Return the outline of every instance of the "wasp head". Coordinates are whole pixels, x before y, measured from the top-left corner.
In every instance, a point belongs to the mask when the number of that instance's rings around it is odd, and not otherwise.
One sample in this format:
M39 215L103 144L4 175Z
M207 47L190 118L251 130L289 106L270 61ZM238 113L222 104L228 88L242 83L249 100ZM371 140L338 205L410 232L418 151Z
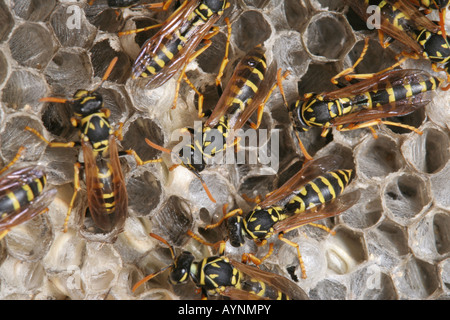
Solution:
M187 251L183 251L175 260L169 276L169 279L172 284L179 284L184 283L188 280L191 273L191 267L193 263L194 259L193 254Z
M303 110L306 105L309 104L309 100L305 101L302 104L302 100L298 99L297 101L292 104L291 105L289 109L290 118L291 118L294 128L299 131L304 131L302 132L308 131L310 127L308 125L304 120L303 117Z
M98 93L96 91L92 92L85 90L80 89L74 94L73 99L73 109L75 113L84 116L94 113L100 110L103 106L103 101L102 96Z
M242 246L245 242L244 222L244 218L241 216L232 216L234 217L230 217L227 221L227 228L230 244L234 247L238 247Z

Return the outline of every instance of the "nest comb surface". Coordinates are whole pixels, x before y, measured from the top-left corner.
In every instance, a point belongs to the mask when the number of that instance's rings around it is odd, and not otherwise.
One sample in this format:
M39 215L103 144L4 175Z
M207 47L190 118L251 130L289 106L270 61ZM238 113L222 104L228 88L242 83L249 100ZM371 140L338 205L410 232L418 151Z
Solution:
M123 121L124 138L120 148L133 148L145 161L162 155L144 143L145 137L161 145L169 144L173 132L197 121L196 98L189 86L182 84L177 109L171 109L175 86L173 78L157 90L144 88L129 78L132 60L152 31L131 37L118 37L116 32L156 23L166 18L169 13L125 10L121 16L100 0L89 6L83 1L0 0L0 122L1 160L6 164L23 144L27 148L22 159L23 163L40 163L46 166L50 182L59 192L48 213L13 229L0 244L0 299L163 299L196 298L192 283L176 287L168 285L167 273L162 274L132 294L131 287L139 279L172 262L168 250L147 235L150 231L161 235L178 249L190 250L199 259L211 254L211 250L185 236L187 229L198 231L209 242L223 239L223 229L205 231L202 227L220 218L225 202L248 210L251 206L241 196L263 195L277 187L299 167L299 151L281 95L276 90L266 106L261 128L268 130L280 129L279 170L263 164L245 164L208 167L202 175L218 201L214 204L210 202L197 179L181 167L169 172L170 161L137 167L132 157L122 159L129 196L130 217L115 243L102 243L102 236L92 232L88 222L81 220L86 194L80 194L66 234L61 229L73 188L73 164L78 155L78 150L49 148L23 129L26 125L35 127L50 140L70 141L78 136L70 123L71 110L65 105L38 102L44 96L70 97L79 88L91 89L97 84L112 58L118 56L119 60L110 77L100 89L107 107L111 109L111 121L115 127ZM422 129L423 136L384 125L378 129L378 139L365 129L349 132L332 132L327 139L318 138L319 132L313 129L301 136L312 155L341 154L357 171L352 187L362 189L361 201L344 214L323 222L337 232L334 236L309 225L286 234L289 239L299 243L308 277L297 282L312 299L442 299L450 297L450 199L448 195L450 176L449 147L450 95L440 91L430 105L398 120ZM398 49L394 44L385 50L381 48L374 33L358 30L348 22L344 1L310 0L260 1L240 0L234 2L226 14L232 23L230 58L223 81L228 80L237 61L256 44L263 43L270 59L292 74L283 83L289 102L305 93L332 90L331 77L357 59L367 34L371 37L369 52L356 72L376 72L392 64ZM213 83L225 50L226 27L222 19L219 23L221 32L213 38L213 45L190 65L187 74L196 87L205 94L205 109L213 108L218 97ZM294 248L275 240L275 253L261 267L289 278L301 275ZM249 243L242 249L227 248L229 254L239 260L243 251L264 255L268 247L258 248ZM403 67L430 69L429 63L419 60L408 60Z

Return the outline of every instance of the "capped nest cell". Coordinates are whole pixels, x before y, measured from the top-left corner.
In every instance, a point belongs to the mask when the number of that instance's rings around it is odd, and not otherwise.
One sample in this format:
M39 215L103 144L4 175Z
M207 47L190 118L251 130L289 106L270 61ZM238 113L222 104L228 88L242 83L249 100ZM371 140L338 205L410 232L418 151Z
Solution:
M167 270L133 292L132 286L145 276L173 263L167 247L148 235L153 232L167 240L177 251L188 250L199 260L216 252L186 235L190 229L211 244L225 238L226 232L223 226L208 231L205 226L221 220L224 205L249 211L254 205L248 198L262 197L279 187L301 168L303 160L282 95L275 89L265 107L260 128L262 145L243 147L246 162L207 165L200 175L217 201L212 203L198 178L183 166L173 167L174 158L147 145L146 138L161 146L172 147L181 139L180 129L193 126L199 120L197 113L198 96L186 82L181 83L176 109L172 107L176 84L176 76L157 88L150 88L131 78L131 67L140 47L157 29L119 37L120 31L157 24L167 18L174 9L173 5L165 12L137 8L119 9L109 7L106 0L97 0L91 5L81 1L0 0L0 156L3 166L12 160L20 147L26 147L18 163L45 166L50 185L59 191L47 212L11 230L0 243L0 299L199 299L192 282L179 286L169 285ZM320 221L334 233L308 225L288 232L285 238L299 244L307 275L303 280L295 248L273 237L274 252L260 267L292 280L313 299L448 299L450 295L450 94L440 90L428 105L406 116L390 120L417 127L423 134L383 124L376 127L376 136L368 128L345 132L334 129L322 138L320 129L312 129L299 135L312 156L341 155L347 167L355 168L351 189L360 189L362 199L341 215ZM269 63L275 61L278 67L291 73L282 83L289 104L306 93L331 91L336 88L329 79L358 60L366 36L370 37L368 53L355 71L359 73L377 72L393 64L401 48L395 41L386 50L380 46L376 32L359 29L348 17L345 1L309 0L235 0L225 12L231 23L229 59L221 82L226 85L240 59L257 44L264 45ZM160 158L161 162L139 165L132 155L121 153L119 157L128 193L129 216L115 242L97 232L86 209L86 191L83 182L65 234L62 229L73 191L74 163L81 158L79 145L72 148L51 148L24 128L29 125L50 141L78 141L78 131L71 124L72 111L69 104L38 101L44 97L71 98L77 89L95 89L113 57L119 58L109 77L98 89L110 113L109 119L114 130L122 126L123 139L117 142L120 151L132 149L144 161ZM227 26L222 17L217 24L219 31L211 40L211 46L186 68L186 76L204 96L204 111L212 110L220 97L214 81L226 50ZM226 247L227 254L238 261L245 251L263 257L269 246L259 247L249 240L243 248ZM421 60L407 60L404 67L431 70L429 64ZM270 154L276 156L277 166L262 160ZM258 154L256 163L249 163L253 153ZM257 153L264 147L266 154Z

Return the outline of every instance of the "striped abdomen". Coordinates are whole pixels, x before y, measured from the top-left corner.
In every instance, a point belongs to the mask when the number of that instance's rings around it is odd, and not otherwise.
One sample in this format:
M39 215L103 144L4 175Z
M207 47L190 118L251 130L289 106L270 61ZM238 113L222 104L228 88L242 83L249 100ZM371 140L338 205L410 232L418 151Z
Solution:
M22 210L29 205L34 200L41 195L44 188L47 182L46 178L43 172L39 170L33 170L35 177L26 179L23 184L18 184L14 187L5 192L4 196L0 197L0 218L2 218L6 215L17 212Z
M248 277L243 276L241 280L241 289L256 295L262 298L265 298L271 300L290 300L290 297L276 288L268 284L263 281Z
M292 214L299 213L316 206L327 202L339 196L352 179L352 170L348 169L346 170L338 170L329 172L312 180L304 185L289 202L285 207L286 211Z
M365 0L366 7L373 5L378 6L383 17L389 21L394 27L400 30L409 33L411 36L413 31L415 24L408 16L406 16L403 12L393 5L384 0Z
M192 37L196 34L201 26L205 24L214 13L211 11L202 9L204 5L200 4L192 13L181 26L172 33L168 34L152 56L148 55L148 54L142 58L146 63L146 70L142 70L140 75L138 70L133 70L133 78L137 76L146 78L146 77L154 75L162 71L186 46L190 42Z
M440 31L436 33L431 32L424 28L422 28L416 32L416 39L419 44L424 48L423 56L431 61L431 62L445 64L450 61L450 44L449 46L450 39L447 35L446 39L442 36L442 32Z
M104 205L105 212L109 214L114 212L116 204L115 201L115 192L113 188L114 183L113 182L114 176L113 178L113 173L111 165L108 161L102 159L97 162L97 173L100 186L97 187L101 189L101 193Z
M228 86L231 87L225 89L224 93L227 97L226 106L227 104L227 115L231 122L235 122L230 119L236 119L245 109L253 99L260 87L260 85L264 79L267 69L267 64L264 50L261 46L257 46L252 50L241 60L237 66Z

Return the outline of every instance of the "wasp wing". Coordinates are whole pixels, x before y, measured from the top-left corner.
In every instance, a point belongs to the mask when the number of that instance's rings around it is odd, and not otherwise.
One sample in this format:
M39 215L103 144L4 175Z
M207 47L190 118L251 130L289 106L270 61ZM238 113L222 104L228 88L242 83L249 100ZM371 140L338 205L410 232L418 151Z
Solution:
M245 86L246 80L249 79L258 63L253 59L264 60L263 69L258 69L262 74L263 77L262 82L257 84L258 90L253 97L249 97L250 105L244 107L244 111L236 115L235 123L237 118L244 113L251 113L247 116L247 120L251 116L256 108L251 106L261 90L263 83L267 82L267 69L265 65L265 58L263 46L258 45L246 54L238 63L222 94L211 115L205 123L205 127L214 127L219 121L221 117L225 115L233 104L236 98L241 92L242 87ZM233 126L235 130L241 127L246 120L239 126ZM247 111L249 107L252 111ZM265 89L264 91L269 91Z
M266 208L284 201L287 202L294 192L314 178L332 170L338 169L343 162L343 158L337 155L327 155L310 161L305 164L302 169L293 176L279 188L272 192L258 204L259 207Z
M203 39L220 17L216 14L210 18L203 24L194 30L182 49L165 65L161 71L149 77L145 87L157 87L163 84L181 69L188 61L197 47ZM169 18L166 25L153 37L144 44L132 68L132 73L134 78L138 77L146 68L150 60L154 57L156 52L165 41L171 38L175 30L182 25L197 6L199 1L190 1L186 6L178 8L182 10L171 19Z
M128 198L118 156L117 147L114 136L110 135L109 146L110 159L95 159L92 147L89 142L82 142L83 152L84 156L85 178L87 193L89 210L96 226L106 232L110 232L114 229L121 229L127 216L127 204ZM106 184L111 187L113 193L114 211L108 211L104 196L104 188ZM106 165L110 171L110 176L107 184L101 181L99 177L99 168L104 168Z
M287 232L297 228L304 225L323 219L335 216L347 210L355 204L357 203L360 198L360 190L356 190L351 192L344 194L330 201L317 206L302 212L289 217L286 219L277 223L274 228L274 233Z
M422 26L433 32L437 32L439 27L426 17L410 4L402 0L387 0L386 2L402 11L413 23L410 27L410 30L403 30L396 26L390 21L390 17L385 13L381 12L380 30L385 33L404 44L418 53L422 53L423 49L417 41L415 40L413 32L418 26ZM363 1L357 0L346 0L351 7L364 21L368 21L372 14L367 11L367 6Z
M290 280L282 276L275 273L264 271L258 268L245 264L239 262L235 260L230 259L230 263L250 279L253 279L261 281L268 285L273 287L286 295L290 298L296 300L307 300L309 299L306 293L296 284ZM264 297L260 297L260 299L264 299Z
M0 218L0 230L4 230L20 224L33 218L49 206L54 199L56 194L56 189L44 189L42 193L25 206L21 207L13 213L5 215ZM0 182L0 197L3 197L8 192L29 183L30 181L43 176L44 174L41 167L25 167L16 169L8 173Z
M356 123L389 117L406 115L430 103L436 94L434 90L430 90L409 96L406 95L401 98L397 99L393 102L376 105L371 109L362 109L358 105L358 95L362 100L367 98L362 94L369 91L385 90L388 87L395 87L422 83L426 80L430 79L430 75L422 70L406 69L400 70L392 70L361 82L333 92L326 94L327 99L331 97L332 99L347 96L345 97L353 96L353 103L355 110L343 116L334 118L330 123L335 126Z
M236 120L231 123L231 127L235 130L242 128L243 126L263 102L266 98L273 85L276 83L276 75L277 69L276 64L274 61L269 67L264 78L259 87L257 92L253 98L250 103L244 110L240 116Z

